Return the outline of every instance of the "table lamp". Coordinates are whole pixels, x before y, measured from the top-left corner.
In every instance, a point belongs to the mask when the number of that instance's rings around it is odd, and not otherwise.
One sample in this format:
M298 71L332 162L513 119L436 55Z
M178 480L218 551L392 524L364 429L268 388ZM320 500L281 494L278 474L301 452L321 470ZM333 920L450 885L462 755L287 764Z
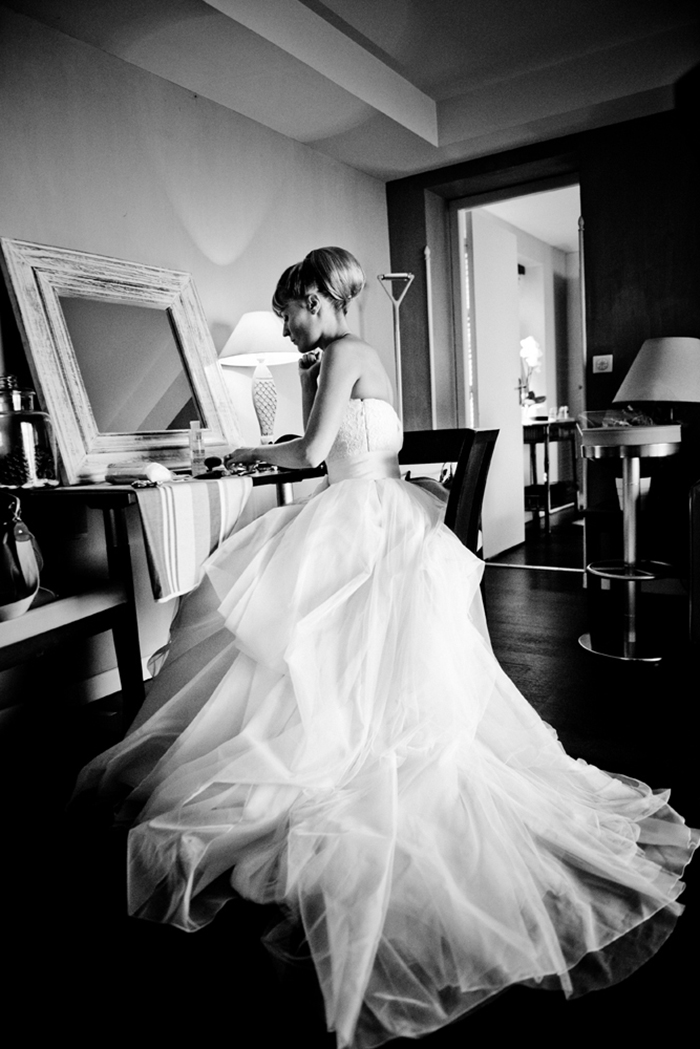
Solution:
M669 402L672 420L674 402L700 402L700 339L688 337L664 337L647 339L642 345L614 399L614 403L655 402Z
M298 351L289 349L290 344L283 334L282 321L272 311L254 311L243 315L234 329L223 349L220 358L221 365L227 367L254 367L252 382L252 400L260 428L262 444L274 442L273 432L277 405L277 393L270 367L299 361Z
M637 592L642 583L667 575L670 565L656 561L639 562L637 554L637 518L641 488L640 459L667 457L679 453L681 441L681 425L672 419L673 402L700 402L700 339L680 337L650 338L644 341L613 401L624 404L658 402L670 404L671 419L664 424L612 425L582 429L582 455L593 460L616 456L622 460L623 560L590 563L587 572L600 578L622 582L625 587L623 636L613 650L603 651L594 647L590 634L583 634L578 642L592 652L625 660L658 662L661 656L639 640L637 628Z

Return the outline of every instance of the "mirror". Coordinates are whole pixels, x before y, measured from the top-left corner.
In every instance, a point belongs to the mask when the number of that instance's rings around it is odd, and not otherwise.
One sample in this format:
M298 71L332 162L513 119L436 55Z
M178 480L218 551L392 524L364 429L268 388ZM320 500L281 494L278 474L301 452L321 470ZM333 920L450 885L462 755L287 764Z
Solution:
M174 334L166 312L146 307L98 301L60 295L60 303L99 433L143 432L188 428L191 420L201 420L201 411L195 401Z
M188 422L200 419L207 453L218 454L240 443L239 429L202 308L191 275L92 254L2 238L0 245L6 280L40 403L52 418L65 484L102 481L109 466L117 462L138 465L153 459L175 470L189 465Z

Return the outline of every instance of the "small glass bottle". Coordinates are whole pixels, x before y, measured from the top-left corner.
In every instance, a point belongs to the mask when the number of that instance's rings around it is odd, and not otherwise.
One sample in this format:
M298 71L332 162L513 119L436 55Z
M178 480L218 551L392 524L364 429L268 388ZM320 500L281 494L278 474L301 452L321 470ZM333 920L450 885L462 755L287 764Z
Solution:
M16 377L12 375L0 375L0 486L32 488L58 484L54 434L49 415L34 408L35 391L21 388Z
M189 441L190 451L191 471L193 478L207 472L205 461L206 454L203 435L200 421L190 421Z

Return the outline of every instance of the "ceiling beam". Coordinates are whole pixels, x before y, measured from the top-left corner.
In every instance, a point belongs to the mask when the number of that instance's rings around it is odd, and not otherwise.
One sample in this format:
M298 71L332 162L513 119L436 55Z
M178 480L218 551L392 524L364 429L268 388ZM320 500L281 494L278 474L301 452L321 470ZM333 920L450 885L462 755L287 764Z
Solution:
M438 145L437 107L435 101L297 0L204 0L208 5L275 45L356 97L434 146Z

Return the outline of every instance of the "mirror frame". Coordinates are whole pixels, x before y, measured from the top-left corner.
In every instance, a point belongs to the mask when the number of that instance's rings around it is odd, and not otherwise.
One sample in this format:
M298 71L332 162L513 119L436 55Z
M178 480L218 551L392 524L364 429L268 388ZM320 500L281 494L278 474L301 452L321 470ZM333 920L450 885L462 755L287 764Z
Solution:
M241 443L239 427L199 297L189 273L159 268L90 253L0 237L0 260L40 404L48 412L55 432L64 484L93 483L103 480L110 464L134 464L135 468L148 461L158 461L170 468L186 468L189 464L189 436L187 430L148 431L132 433L101 433L98 429L60 301L60 295L166 310L201 417L205 448L214 455Z

